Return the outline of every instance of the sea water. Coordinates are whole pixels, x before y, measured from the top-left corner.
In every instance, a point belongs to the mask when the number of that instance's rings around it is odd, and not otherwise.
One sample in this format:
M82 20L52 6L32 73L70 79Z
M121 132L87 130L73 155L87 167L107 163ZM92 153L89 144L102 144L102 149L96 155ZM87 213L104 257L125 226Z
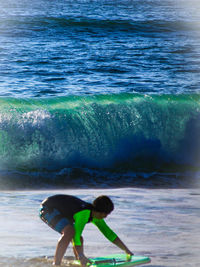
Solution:
M0 265L13 267L18 266L47 266L51 265L58 234L54 232L38 219L38 210L40 203L45 197L59 192L72 194L89 201L101 193L109 194L117 207L107 221L136 255L143 254L152 257L152 266L162 267L185 266L199 266L199 231L200 219L199 208L200 162L200 99L199 95L200 81L200 23L200 5L198 0L189 1L181 0L109 0L54 0L18 0L0 0L0 190L1 205L0 210ZM121 252L106 240L92 226L88 225L84 232L87 256L96 256ZM72 256L71 246L65 256Z
M1 0L0 27L0 60L1 64L0 87L1 96L18 97L37 97L98 94L117 94L125 92L146 94L151 93L166 94L199 93L199 32L200 28L199 21L199 0L194 0L189 2L185 0L133 0L90 0L58 0L54 1L42 0L22 0L18 1L10 0Z
M199 89L200 81L199 56L200 52L199 43L199 1L193 1L190 5L184 0L173 1L167 0L161 2L157 0L132 1L128 0L107 1L93 0L95 1L36 0L2 1L0 3L1 10L0 19L0 97L0 171L2 188L20 188L47 185L60 186L78 184L82 186L93 185L120 185L146 184L146 176L152 184L168 184L184 186L196 186L196 177L199 177L200 147L199 136L200 126L200 106Z

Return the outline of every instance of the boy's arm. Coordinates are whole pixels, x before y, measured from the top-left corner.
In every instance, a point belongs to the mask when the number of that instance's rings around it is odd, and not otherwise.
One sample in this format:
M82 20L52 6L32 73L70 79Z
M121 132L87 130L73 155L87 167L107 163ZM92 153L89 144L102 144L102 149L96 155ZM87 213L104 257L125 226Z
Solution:
M104 235L105 237L121 249L127 254L132 255L134 254L127 248L127 247L120 239L117 235L117 234L112 231L108 226L103 219L93 219L93 221L92 221L99 229Z
M92 221L92 223L98 227L98 228L102 233L109 241L113 242L117 237L116 233L115 233L111 230L103 219L98 219L94 218Z
M79 212L74 215L74 222L75 220L74 227L75 233L74 235L73 242L72 242L77 255L80 261L82 266L86 266L88 262L90 262L88 258L84 255L83 250L83 245L81 241L81 235L84 228L89 219L91 211L89 210L84 210Z
M75 222L74 221L74 226L75 234L73 240L73 245L77 246L81 246L81 235L85 226L89 219L91 211L89 210L83 210L81 211L76 213L73 217Z
M133 254L127 247L120 239L118 236L113 242L115 245L124 251L125 251L126 254L133 255Z

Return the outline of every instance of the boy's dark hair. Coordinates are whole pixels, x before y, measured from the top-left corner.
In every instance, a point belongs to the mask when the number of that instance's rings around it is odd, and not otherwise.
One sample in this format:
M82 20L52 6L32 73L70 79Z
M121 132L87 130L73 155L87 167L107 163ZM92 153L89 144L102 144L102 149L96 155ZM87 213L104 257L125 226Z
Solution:
M99 212L103 212L107 214L111 213L113 211L114 207L114 205L112 201L109 197L103 195L98 197L93 201L93 207L95 211Z

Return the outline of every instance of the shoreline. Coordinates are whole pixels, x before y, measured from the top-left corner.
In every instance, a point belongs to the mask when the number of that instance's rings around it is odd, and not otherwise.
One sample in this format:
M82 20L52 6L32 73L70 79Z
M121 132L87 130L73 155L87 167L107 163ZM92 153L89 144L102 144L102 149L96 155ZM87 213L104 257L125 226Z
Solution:
M19 191L9 191L0 193L0 198L2 205L0 209L0 232L1 236L0 245L0 266L15 266L34 267L45 266L41 259L46 256L52 257L54 253L56 243L59 235L44 224L38 217L38 210L41 200L50 195L59 193L74 194L84 199L89 202L98 195L103 194L109 195L113 200L115 204L115 209L111 215L107 218L107 222L132 249L136 255L145 255L150 257L152 262L144 266L153 267L174 267L179 266L188 267L187 258L191 257L190 265L196 267L200 259L198 253L200 246L195 240L199 233L199 205L200 195L198 189L157 189L125 188L117 189L95 189L61 190L41 190ZM84 234L86 255L92 257L121 252L116 247L105 239L97 230L93 225L87 225ZM66 254L67 258L73 256L72 248L70 247ZM10 229L14 229L11 233Z

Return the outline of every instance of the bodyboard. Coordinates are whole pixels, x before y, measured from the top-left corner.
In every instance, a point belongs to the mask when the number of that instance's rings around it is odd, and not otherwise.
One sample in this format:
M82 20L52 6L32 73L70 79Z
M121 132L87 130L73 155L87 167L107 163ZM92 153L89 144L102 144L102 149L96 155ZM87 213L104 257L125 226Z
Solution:
M88 265L92 267L111 267L115 266L120 267L129 267L143 264L150 263L151 261L149 257L143 256L137 256L133 255L129 261L127 261L126 256L126 254L113 254L111 255L106 256L102 257L90 258L89 259L92 263ZM80 261L79 260L75 260L73 263L73 265L80 265Z

